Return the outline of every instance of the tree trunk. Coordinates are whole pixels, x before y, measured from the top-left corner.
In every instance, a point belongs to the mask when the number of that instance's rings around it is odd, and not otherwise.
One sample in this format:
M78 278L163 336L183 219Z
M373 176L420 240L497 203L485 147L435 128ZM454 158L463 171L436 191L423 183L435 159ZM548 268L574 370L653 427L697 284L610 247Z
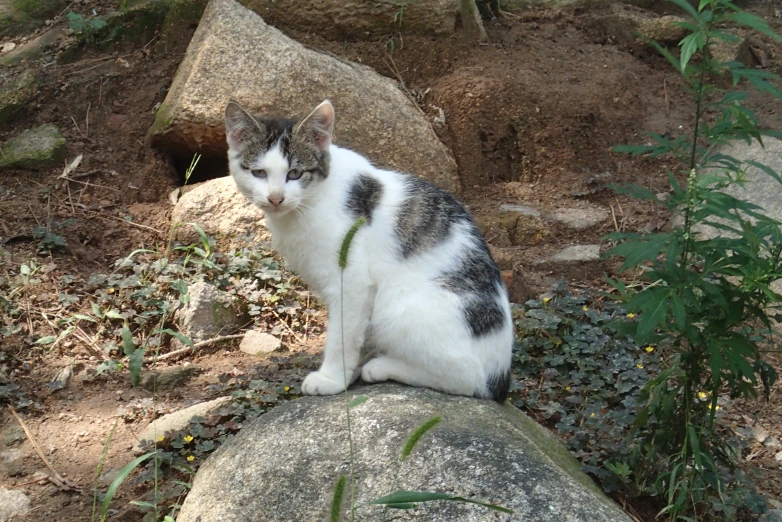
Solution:
M486 32L478 9L475 0L459 0L459 8L465 33L469 39L474 40L476 39L480 42L484 43L488 42L488 37Z

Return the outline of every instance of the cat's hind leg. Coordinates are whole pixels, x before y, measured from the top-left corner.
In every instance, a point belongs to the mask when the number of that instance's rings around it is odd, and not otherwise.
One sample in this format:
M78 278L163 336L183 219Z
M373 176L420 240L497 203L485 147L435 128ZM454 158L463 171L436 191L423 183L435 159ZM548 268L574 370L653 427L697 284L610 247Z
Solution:
M430 388L457 395L473 396L476 392L478 385L476 377L476 361L461 359L456 357L450 358L446 357L440 363L439 368L433 368L420 364L412 364L405 360L386 355L381 355L367 362L362 368L361 375L363 381L369 383L384 382L390 380L413 386Z

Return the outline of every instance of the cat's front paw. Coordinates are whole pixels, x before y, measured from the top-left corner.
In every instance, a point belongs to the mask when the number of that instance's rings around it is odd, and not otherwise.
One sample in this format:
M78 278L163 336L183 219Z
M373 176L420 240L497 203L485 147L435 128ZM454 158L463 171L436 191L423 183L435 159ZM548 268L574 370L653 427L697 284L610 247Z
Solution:
M345 391L345 384L343 379L336 379L332 378L320 371L315 371L308 375L303 382L302 387L302 392L307 395L333 395Z

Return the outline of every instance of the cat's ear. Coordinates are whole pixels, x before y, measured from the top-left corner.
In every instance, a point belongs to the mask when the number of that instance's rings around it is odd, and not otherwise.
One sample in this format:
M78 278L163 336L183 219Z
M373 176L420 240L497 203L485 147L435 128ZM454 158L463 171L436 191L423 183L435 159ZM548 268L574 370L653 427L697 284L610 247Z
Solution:
M260 133L263 131L255 119L251 114L235 101L229 101L224 111L226 132L226 138L230 147L234 149L243 149L251 135Z
M333 132L335 116L334 106L326 99L314 109L300 124L298 130L308 135L315 145L322 150L327 150L331 143Z

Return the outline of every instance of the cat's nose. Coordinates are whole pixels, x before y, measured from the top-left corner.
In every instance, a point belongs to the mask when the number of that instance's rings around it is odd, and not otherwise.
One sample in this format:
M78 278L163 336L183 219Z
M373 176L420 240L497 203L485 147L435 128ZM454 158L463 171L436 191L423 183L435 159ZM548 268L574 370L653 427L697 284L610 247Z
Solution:
M284 196L280 195L271 195L267 198L270 203L275 206L275 207L280 205L284 200Z

